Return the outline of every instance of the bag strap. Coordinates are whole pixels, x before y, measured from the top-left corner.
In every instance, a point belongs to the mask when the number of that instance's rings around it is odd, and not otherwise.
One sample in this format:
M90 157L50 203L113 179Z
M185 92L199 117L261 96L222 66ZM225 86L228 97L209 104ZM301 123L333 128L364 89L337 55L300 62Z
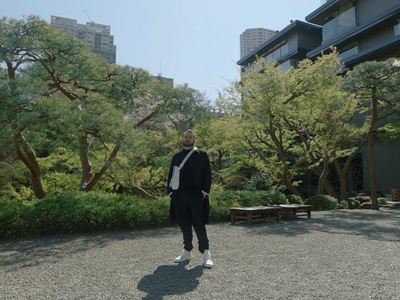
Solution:
M194 146L191 150L186 156L179 166L179 169L183 169L182 168L188 159L192 154L193 152L197 150L196 146L195 148Z

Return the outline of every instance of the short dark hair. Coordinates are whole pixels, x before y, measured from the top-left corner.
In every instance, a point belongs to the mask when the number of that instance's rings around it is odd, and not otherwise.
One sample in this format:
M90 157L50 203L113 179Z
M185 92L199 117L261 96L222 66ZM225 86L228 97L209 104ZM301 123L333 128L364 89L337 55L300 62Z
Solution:
M193 130L191 129L187 129L184 133L184 134L187 133L192 133L192 134L195 138L196 136Z

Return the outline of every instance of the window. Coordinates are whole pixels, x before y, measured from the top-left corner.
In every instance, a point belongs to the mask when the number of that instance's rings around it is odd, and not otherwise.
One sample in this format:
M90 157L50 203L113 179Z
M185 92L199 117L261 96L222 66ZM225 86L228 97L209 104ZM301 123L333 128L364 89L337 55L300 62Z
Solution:
M394 27L394 36L400 35L400 19L399 19L395 22L397 23Z
M349 46L339 51L339 57L341 60L346 59L346 58L356 54L359 52L358 49L358 44L356 43L354 43Z
M287 43L285 43L281 48L281 55L283 56L289 53L289 47Z
M350 28L356 26L356 14L355 7L351 7L351 8L345 11L322 26L323 40L325 41L342 32L349 29Z
M268 55L264 56L264 59L269 62L270 61L278 61L285 55L289 52L289 48L287 42L285 41L283 41L280 47L274 48L271 51Z
M289 59L285 61L284 61L276 67L283 71L285 71L289 70L290 67L294 67L294 65L295 63L293 59Z

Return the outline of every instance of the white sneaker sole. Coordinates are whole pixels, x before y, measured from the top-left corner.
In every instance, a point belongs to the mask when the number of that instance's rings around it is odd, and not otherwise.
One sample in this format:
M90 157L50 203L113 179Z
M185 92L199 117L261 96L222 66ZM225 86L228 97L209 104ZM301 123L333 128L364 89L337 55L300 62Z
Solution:
M175 259L175 263L179 263L187 261L190 261L191 260L190 256L189 258L182 259L178 258Z

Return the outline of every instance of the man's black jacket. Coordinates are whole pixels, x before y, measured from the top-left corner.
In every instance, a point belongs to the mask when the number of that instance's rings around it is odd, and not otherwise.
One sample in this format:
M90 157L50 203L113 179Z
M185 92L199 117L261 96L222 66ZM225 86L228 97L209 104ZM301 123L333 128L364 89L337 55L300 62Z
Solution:
M172 177L173 167L175 166L179 166L189 151L187 150L183 150L173 156L169 171L168 182L167 180L168 187L167 191L169 195L174 192L184 191L203 192L209 193L211 188L212 178L210 163L207 153L201 150L196 149L185 163L181 171L180 177L180 185L177 191L172 190L169 186L169 183ZM210 208L208 195L205 198L203 216L204 214L204 223L209 224L209 210ZM176 222L176 219L171 201L169 213L169 217L171 221Z

